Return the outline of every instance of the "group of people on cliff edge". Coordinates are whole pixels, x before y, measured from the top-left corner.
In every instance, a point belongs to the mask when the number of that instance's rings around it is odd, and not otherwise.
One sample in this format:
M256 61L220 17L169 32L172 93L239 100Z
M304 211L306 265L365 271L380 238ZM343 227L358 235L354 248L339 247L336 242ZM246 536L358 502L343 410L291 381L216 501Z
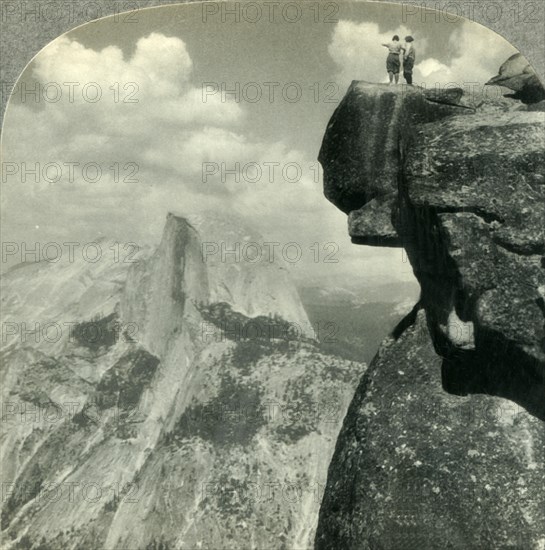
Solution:
M394 35L390 43L382 45L388 48L389 52L386 64L390 85L393 85L395 78L395 84L399 83L399 75L401 67L401 62L403 59L403 75L408 85L412 85L412 76L416 55L414 45L414 38L410 36L405 37L405 45L401 44L400 39L398 35Z

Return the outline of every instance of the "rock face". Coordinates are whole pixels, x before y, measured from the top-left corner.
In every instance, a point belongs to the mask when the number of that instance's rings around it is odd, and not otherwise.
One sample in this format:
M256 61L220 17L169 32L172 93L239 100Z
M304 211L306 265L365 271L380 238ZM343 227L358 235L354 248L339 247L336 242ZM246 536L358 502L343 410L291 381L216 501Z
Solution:
M349 231L356 244L404 246L423 291L423 300L437 352L445 358L445 382L453 391L490 393L511 398L545 419L545 112L512 111L516 103L509 100L492 105L485 102L470 110L462 97L433 95L418 88L400 89L354 82L333 116L326 133L319 157L324 167L324 193L338 208L349 212Z
M545 112L531 111L512 100L489 101L450 91L446 94L354 82L333 116L320 151L326 197L349 215L348 226L353 243L405 247L421 289L420 312L402 322L375 360L362 381L345 420L330 469L316 541L317 548L543 548L545 544L545 475L544 468L545 426ZM415 331L425 336L417 340Z
M276 260L249 263L233 256L228 260L203 259L203 244L215 242L233 249L235 242L259 241L260 236L226 220L201 218L192 221L170 214L158 249L140 252L131 264L119 261L26 264L13 269L3 277L2 312L9 326L2 343L2 537L5 548L139 548L143 549L273 547L281 540L286 547L308 547L314 537L327 467L342 420L365 365L328 353L320 342L308 336L310 324L286 269ZM213 231L226 231L223 242Z
M456 549L508 548L527 549L538 548L545 543L545 438L543 424L510 401L486 396L453 397L443 390L441 379L441 358L436 354L428 331L424 311L411 315L410 324L397 339L387 339L364 376L348 411L329 471L316 540L316 549L344 548L353 550Z
M451 391L488 393L513 399L545 421L545 112L516 112L456 117L436 125L423 125L418 128L415 145L407 147L400 207L406 218L397 226L406 234L405 245L416 275L422 286L424 303L437 351L445 358L445 383ZM471 344L462 348L448 333L472 331ZM453 310L466 325L448 320Z
M324 168L324 192L327 198L346 213L356 210L374 199L382 199L397 193L400 158L400 137L409 134L414 123L433 122L452 114L470 111L467 107L459 105L459 95L450 91L439 94L435 90L425 91L410 87L389 87L354 81L328 124L318 159Z
M545 100L545 88L540 81L537 74L522 54L516 53L507 60L499 69L499 74L491 79L487 84L505 87L514 91L516 93L505 95L519 100L526 104L534 104Z

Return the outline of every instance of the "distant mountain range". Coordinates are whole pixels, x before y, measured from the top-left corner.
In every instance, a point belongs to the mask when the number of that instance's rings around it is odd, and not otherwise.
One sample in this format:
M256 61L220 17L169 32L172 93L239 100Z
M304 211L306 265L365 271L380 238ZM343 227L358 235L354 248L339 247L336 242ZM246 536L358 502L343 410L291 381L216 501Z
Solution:
M317 303L336 306L344 304L355 306L367 304L372 302L397 303L411 300L413 305L419 299L420 288L416 280L411 281L387 282L372 280L357 281L352 283L345 283L341 285L331 280L315 281L315 283L299 285L299 293L304 303Z
M299 292L306 311L313 326L320 327L322 335L331 337L334 333L339 352L348 358L363 360L368 364L374 356L382 340L412 308L419 298L420 288L416 282L396 282L377 285L363 285L351 288L333 287L326 288L314 286L300 287Z

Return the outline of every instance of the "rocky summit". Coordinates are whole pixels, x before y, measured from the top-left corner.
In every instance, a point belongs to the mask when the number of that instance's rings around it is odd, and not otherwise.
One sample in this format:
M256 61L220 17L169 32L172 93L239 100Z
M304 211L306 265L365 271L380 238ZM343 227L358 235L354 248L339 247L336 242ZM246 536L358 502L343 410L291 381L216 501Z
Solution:
M542 103L528 107L512 99L488 99L485 94L465 95L462 90L432 91L414 87L393 87L354 81L332 117L325 134L319 158L324 170L324 191L327 198L348 215L348 230L355 244L404 247L421 287L421 300L384 343L361 382L347 414L330 467L316 539L316 548L407 549L545 548L545 210L545 114Z

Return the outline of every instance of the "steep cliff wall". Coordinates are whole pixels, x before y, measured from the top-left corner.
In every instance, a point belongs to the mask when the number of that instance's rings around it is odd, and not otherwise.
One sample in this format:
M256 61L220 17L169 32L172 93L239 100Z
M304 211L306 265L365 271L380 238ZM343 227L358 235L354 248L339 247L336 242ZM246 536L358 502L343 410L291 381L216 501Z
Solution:
M234 244L261 239L256 233L219 217L190 220L171 214L167 218L161 242L155 251L142 251L133 264L113 261L21 265L5 275L2 290L2 315L10 328L1 349L2 415L2 544L7 548L55 549L60 548L207 548L274 547L279 539L288 547L309 547L314 537L327 467L338 431L364 365L329 354L312 337L307 316L287 271L278 261L249 262L239 258L204 260L202 244L211 243L233 250ZM60 334L42 331L49 322L66 330Z
M545 135L545 113L511 100L464 96L461 90L435 91L354 82L328 124L319 158L324 168L324 194L348 216L348 230L355 244L404 247L422 290L419 313L408 317L381 350L361 383L346 418L330 468L316 542L318 548L543 548L545 544L545 476L543 450L545 443ZM425 335L417 340L415 330ZM399 507L409 506L409 515Z

